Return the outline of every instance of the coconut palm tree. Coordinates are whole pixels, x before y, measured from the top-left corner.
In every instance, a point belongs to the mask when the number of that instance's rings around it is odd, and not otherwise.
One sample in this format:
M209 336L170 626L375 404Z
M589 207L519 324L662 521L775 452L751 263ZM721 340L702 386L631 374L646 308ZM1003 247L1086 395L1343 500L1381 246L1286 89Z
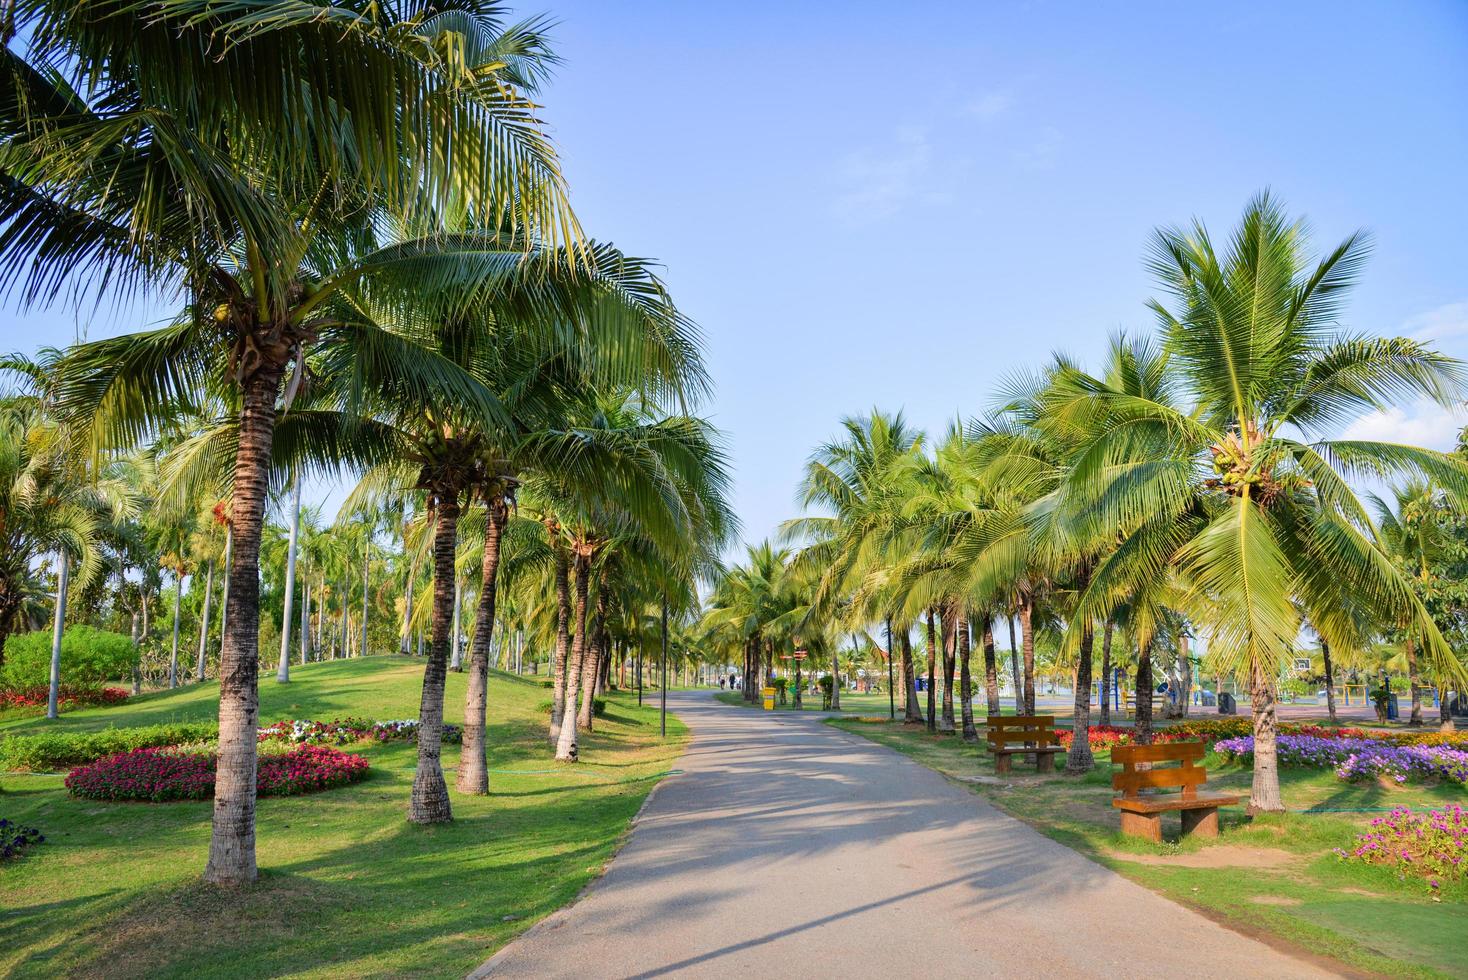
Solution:
M1435 672L1458 681L1464 673L1410 586L1374 536L1367 513L1346 479L1353 474L1419 473L1454 493L1468 492L1468 468L1451 456L1399 444L1327 438L1332 426L1411 394L1450 403L1463 388L1459 365L1410 340L1341 335L1334 324L1364 254L1363 236L1353 234L1316 263L1308 261L1305 229L1265 193L1251 201L1227 246L1220 251L1201 222L1186 231L1165 228L1155 236L1151 268L1173 303L1153 302L1169 352L1169 370L1186 411L1157 399L1076 386L1068 411L1105 414L1108 424L1071 467L1066 493L1086 506L1101 525L1120 529L1120 544L1101 560L1076 606L1076 615L1103 622L1120 600L1175 573L1183 588L1183 611L1206 634L1209 654L1250 678L1255 738L1252 811L1282 810L1277 774L1273 676L1301 629L1301 608L1318 609L1333 590L1346 588L1377 616L1405 625L1419 638Z
M422 248L338 264L329 257L392 214L409 219L430 213L466 216L473 223L527 230L539 240L576 240L556 163L525 95L548 61L537 23L505 27L488 4L441 12L406 3L374 4L368 14L354 8L276 6L267 11L185 2L156 6L141 18L132 5L20 5L15 35L26 40L24 55L6 51L15 85L0 107L0 135L6 140L4 210L10 219L0 240L0 263L26 300L47 300L77 280L105 289L182 288L190 294L190 313L167 329L84 346L68 359L63 390L78 419L95 412L98 443L131 443L217 377L239 398L239 435L232 500L231 611L222 657L221 744L208 881L230 883L254 880L254 804L259 538L275 421L282 397L288 408L311 351L353 339L408 367L401 345L331 308L345 288L390 265L431 293Z

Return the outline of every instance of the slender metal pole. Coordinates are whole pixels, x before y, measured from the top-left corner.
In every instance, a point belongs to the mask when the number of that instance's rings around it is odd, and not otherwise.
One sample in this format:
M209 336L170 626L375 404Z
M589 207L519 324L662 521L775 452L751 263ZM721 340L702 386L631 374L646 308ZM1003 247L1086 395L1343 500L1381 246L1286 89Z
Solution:
M664 597L661 610L661 641L662 645L660 695L660 733L662 737L666 737L667 673L668 642L667 611L667 603Z

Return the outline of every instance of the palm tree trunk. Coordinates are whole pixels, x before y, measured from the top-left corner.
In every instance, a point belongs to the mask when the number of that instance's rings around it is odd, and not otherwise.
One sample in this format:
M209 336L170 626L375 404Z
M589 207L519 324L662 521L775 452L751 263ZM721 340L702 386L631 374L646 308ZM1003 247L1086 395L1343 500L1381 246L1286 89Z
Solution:
M259 551L270 469L276 401L284 366L276 368L268 364L244 381L230 513L233 551L227 578L231 604L221 652L220 677L219 737L210 851L204 879L217 884L243 884L256 880L255 825L258 707Z
M1112 668L1111 651L1114 627L1111 621L1107 620L1103 627L1102 663L1099 692L1100 698L1099 725L1108 727L1111 723L1111 711L1110 704L1111 696Z
M289 683L290 642L293 620L293 605L296 571L300 510L300 477L298 471L293 477L292 501L288 540L287 561L281 629L281 646L276 680L280 683Z
M347 658L351 655L348 646L348 605L347 601L348 593L349 577L344 576L342 585L341 598L340 632L342 657Z
M1020 669L1019 662L1020 649L1017 642L1013 615L1007 615L1006 619L1009 635L1012 684L1014 689L1015 707L1015 714L1021 716L1024 712L1023 683L1023 675Z
M452 642L452 652L450 664L450 669L456 672L462 672L461 626L462 594L462 578L456 575L455 580L453 597Z
M1182 682L1179 716L1185 719L1189 716L1193 682L1193 673L1190 652L1190 635L1185 630L1179 634L1179 654Z
M417 763L408 812L408 821L421 824L443 823L452 820L451 805L441 765L443 710L454 594L457 581L455 566L458 522L460 514L459 487L436 488L437 516L434 537L434 572L431 644L425 670L420 707Z
M1150 744L1152 740L1153 725L1152 710L1152 642L1149 637L1146 642L1139 644L1136 680L1136 704L1134 728L1136 741L1140 744Z
M1284 812L1278 777L1276 704L1272 680L1267 666L1257 660L1251 664L1250 679L1254 741L1253 772L1251 795L1247 810L1250 816L1261 812Z
M1074 683L1074 699L1072 737L1072 744L1068 752L1065 767L1066 772L1077 774L1087 772L1094 768L1094 758L1089 746L1091 676L1094 635L1090 622L1082 624Z
M57 592L56 596L48 690L47 719L57 719L59 708L60 664L65 624L67 595L69 583L69 562L65 550L58 550Z
M226 538L224 554L224 569L222 594L220 608L220 627L221 637L220 650L221 664L223 657L223 647L228 625L230 609L230 583L231 577L229 570L231 566L233 545L233 527L231 522L226 531ZM148 633L145 625L144 636Z
M577 553L574 562L575 604L575 631L566 676L565 706L555 756L556 761L578 762L577 711L579 688L587 651L587 623L590 561L589 556Z
M481 587L475 633L471 644L470 661L462 739L456 786L460 792L481 795L488 794L487 745L485 735L490 645L495 623L497 592L497 575L502 531L508 517L508 505L503 496L497 494L488 501L482 566Z
M923 724L924 720L919 701L917 697L915 681L915 670L913 661L910 634L910 626L904 626L898 637L901 648L901 663L905 692L905 707L904 724Z
M937 639L935 629L933 609L929 608L927 612L927 672L928 680L926 725L929 732L937 732L937 691Z
M171 655L169 671L169 689L175 689L178 685L178 670L179 662L178 651L180 632L181 598L182 592L182 574L175 570L175 601L173 610Z
M832 690L831 699L831 710L840 711L841 680L839 658L839 649L833 644L831 659ZM855 635L853 635L853 650L857 653L857 643Z
M1328 642L1322 636L1321 645L1326 686L1328 719L1333 724L1337 723L1337 710L1333 684L1333 665Z
M987 714L996 716L1002 714L998 682L996 651L991 619L986 612L984 622L982 639L985 673Z
M942 710L938 728L940 732L951 733L955 731L954 697L954 679L956 660L956 611L951 603L945 603L940 612L942 663L944 681L944 687L942 695Z
M369 527L364 544L361 635L359 655L363 657L368 656L368 638L370 591L370 569L371 531Z
M206 586L201 621L196 668L196 681L201 682L205 679L207 651L207 645L211 607L213 574L214 570L214 563L212 559L207 563Z
M306 664L309 660L311 652L311 621L310 616L312 592L308 577L303 574L302 578L305 591L303 597L299 642L301 665Z
M1034 716L1036 709L1035 660L1033 617L1034 605L1031 597L1027 593L1021 600L1019 614L1021 630L1022 660L1024 675L1025 715Z
M581 699L578 709L578 725L587 732L592 730L594 701L601 668L601 655L605 631L605 620L607 613L607 584L604 574L598 584L598 591L595 603L595 617L581 681Z
M962 736L964 742L976 742L978 738L973 709L973 691L971 671L971 644L970 623L967 618L961 618L958 627Z
M1411 714L1408 722L1409 726L1418 727L1423 726L1421 688L1421 679L1419 671L1414 639L1409 636L1406 641L1405 650L1412 703Z
M553 680L552 712L549 728L549 737L553 746L558 745L566 699L566 682L568 674L570 601L569 566L567 552L556 531L552 530L550 534L551 546L554 554L557 613L556 633L552 664Z

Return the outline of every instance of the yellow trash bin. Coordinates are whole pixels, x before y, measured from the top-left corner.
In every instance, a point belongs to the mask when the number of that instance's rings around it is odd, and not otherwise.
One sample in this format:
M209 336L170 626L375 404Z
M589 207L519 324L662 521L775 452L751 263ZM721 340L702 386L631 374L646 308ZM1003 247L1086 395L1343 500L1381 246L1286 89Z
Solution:
M771 712L775 707L776 689L773 687L763 687L762 692L764 705L764 709Z

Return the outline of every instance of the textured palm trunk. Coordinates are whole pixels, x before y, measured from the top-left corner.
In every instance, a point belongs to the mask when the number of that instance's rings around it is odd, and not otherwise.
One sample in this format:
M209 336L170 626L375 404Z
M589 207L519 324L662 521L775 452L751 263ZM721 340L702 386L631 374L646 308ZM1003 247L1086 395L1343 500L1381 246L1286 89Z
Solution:
M255 836L259 649L259 549L267 495L277 395L282 371L266 367L251 375L244 385L230 512L232 534L228 581L230 609L221 652L220 675L219 735L210 850L204 878L212 883L236 885L254 881L257 876Z
M178 685L179 661L178 650L179 646L182 584L182 574L175 570L175 600L173 609L172 628L172 642L169 672L169 689L175 689Z
M937 728L937 640L933 612L930 608L927 612L927 674L928 678L926 726L929 732L936 732Z
M1067 754L1065 770L1070 773L1084 773L1094 768L1095 763L1089 744L1091 675L1092 671L1092 654L1094 637L1090 622L1083 624L1075 673L1072 744Z
M574 563L575 609L575 630L567 670L565 705L555 756L556 761L577 762L579 757L576 707L578 703L580 681L584 669L588 643L587 628L589 581L589 556L577 552Z
M296 572L300 509L300 477L298 472L293 479L291 514L288 537L287 562L281 626L281 643L276 680L280 683L289 683L290 643L293 621L293 606Z
M942 697L942 708L938 728L940 732L951 733L955 731L954 696L954 679L956 660L956 614L951 604L945 604L940 613L942 663L944 682Z
M1408 637L1405 646L1405 652L1407 664L1412 706L1410 717L1408 722L1409 726L1418 727L1423 726L1421 688L1421 680L1416 653L1415 641L1412 637Z
M1284 808L1280 791L1278 774L1276 702L1272 680L1265 664L1256 662L1251 665L1250 685L1253 719L1254 747L1251 796L1247 810L1250 815L1265 812L1283 812Z
M1006 615L1006 623L1008 628L1012 683L1014 688L1015 710L1016 715L1023 714L1024 703L1023 692L1023 677L1019 664L1020 649L1016 634L1013 615Z
M362 598L362 612L359 655L363 657L368 656L368 639L370 592L370 566L371 534L370 529L364 545L363 579Z
M991 619L986 615L983 628L982 639L985 673L987 713L996 716L1002 713L1001 709L998 679L996 651Z
M214 568L214 563L211 559L207 564L206 579L206 585L201 620L196 669L196 682L201 682L205 679L207 656L207 647L211 608Z
M570 605L569 564L565 548L553 526L547 523L555 563L554 570L557 616L552 668L553 678L552 710L548 734L552 746L558 745L566 700L567 663L570 645L569 636Z
M802 690L803 686L800 665L800 661L796 660L794 673L793 706L796 710L801 710L803 706L803 695Z
M838 649L833 645L831 657L831 669L832 685L831 710L840 710L841 681ZM856 640L853 636L854 653L856 650Z
M595 618L580 684L582 689L577 721L581 729L590 732L593 728L594 704L597 684L600 678L606 615L607 615L606 582L604 578L599 582L595 606Z
M1034 632L1033 627L1033 599L1026 593L1021 598L1019 606L1022 652L1022 662L1024 677L1024 715L1033 717L1036 709Z
M453 596L452 633L452 651L449 669L462 673L461 616L463 599L462 594L462 579L456 575Z
M1139 645L1135 692L1136 697L1134 729L1136 740L1139 744L1151 744L1153 729L1152 694L1153 681L1151 643L1150 639Z
M303 666L309 662L311 654L311 616L312 595L311 584L307 577L303 574L303 582L305 589L303 596L299 642L300 661Z
M1112 665L1111 654L1114 626L1109 620L1104 625L1103 631L1101 675L1099 689L1100 699L1099 722L1100 726L1109 726L1111 722L1111 697Z
M962 737L965 742L976 742L978 738L973 709L973 690L971 670L971 623L965 618L960 620L958 634L960 673Z
M232 562L233 540L233 529L232 524L227 528L223 564L223 578L219 627L221 635L220 642L220 656L222 662L223 654L223 647L228 626L231 608L230 603L230 577L229 570ZM146 637L147 631L145 624L144 634ZM146 608L146 597L143 602Z
M420 706L417 762L408 811L408 821L421 824L443 823L452 820L451 805L441 763L443 709L456 578L455 565L458 523L460 514L458 487L435 488L437 511L433 546L434 570L431 640L425 670Z
M60 677L60 664L64 633L69 575L69 562L66 554L63 550L58 552L58 567L57 590L55 605L51 654L49 672L47 718L54 720L58 718Z
M349 576L344 576L342 585L341 600L340 631L341 653L343 658L350 658L350 652L348 644L348 606L347 602L349 583Z
M904 627L898 637L901 649L901 663L905 692L904 724L924 724L924 719L916 689L916 679L909 627Z
M1333 665L1328 641L1322 638L1321 645L1326 686L1328 718L1332 724L1337 723L1337 709L1334 691L1333 678Z
M1180 701L1180 717L1185 719L1189 716L1193 683L1193 673L1190 652L1190 638L1188 633L1184 631L1179 635L1179 650L1180 668L1182 680L1182 689Z
M502 530L508 518L508 506L503 496L497 495L488 500L481 577L481 587L475 631L471 646L463 731L456 786L460 792L479 795L487 794L489 790L487 762L486 719L490 649L496 617L497 578Z

